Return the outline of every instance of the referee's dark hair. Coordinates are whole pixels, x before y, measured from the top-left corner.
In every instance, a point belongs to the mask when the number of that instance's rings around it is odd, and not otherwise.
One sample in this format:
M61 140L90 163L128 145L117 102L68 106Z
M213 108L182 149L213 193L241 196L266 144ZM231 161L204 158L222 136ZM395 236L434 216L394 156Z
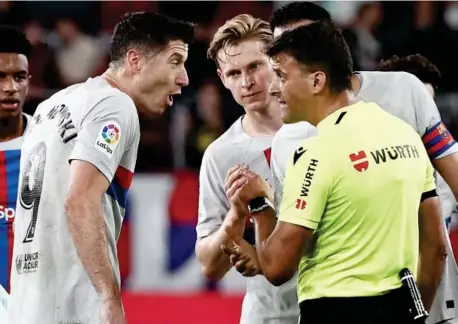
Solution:
M281 53L285 53L291 55L306 70L311 72L318 71L323 71L327 79L327 86L333 94L338 94L345 90L351 89L351 77L353 73L353 67L352 58L348 46L339 30L330 22L315 22L309 25L296 28L289 31L285 31L282 35L272 42L266 50L268 56L273 57Z
M381 61L378 70L381 71L402 71L410 73L416 76L420 80L424 83L429 83L435 89L437 89L441 78L441 74L438 68L431 62L425 57L420 54L413 54L401 58L396 55L394 55L387 59Z
M270 20L271 29L273 30L278 27L284 27L304 20L317 21L331 21L331 15L327 10L320 6L312 2L304 1L302 2L294 2L287 4L276 10L273 13Z
M22 54L29 58L32 48L31 44L22 31L14 27L6 25L0 25L0 53L11 53Z
M130 49L135 48L148 54L149 52L167 45L171 41L180 40L187 44L191 43L194 39L195 31L195 26L193 23L181 21L158 13L146 12L135 12L125 14L116 26L111 40L110 49L110 64L120 63Z

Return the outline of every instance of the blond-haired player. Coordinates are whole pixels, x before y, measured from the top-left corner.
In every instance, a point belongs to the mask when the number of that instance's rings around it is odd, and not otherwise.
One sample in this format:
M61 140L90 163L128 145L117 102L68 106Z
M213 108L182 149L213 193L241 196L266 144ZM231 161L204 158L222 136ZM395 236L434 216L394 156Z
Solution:
M297 323L298 311L294 279L280 287L274 287L259 273L259 265L255 257L249 262L242 258L236 263L231 263L235 256L229 257L234 248L224 229L240 216L249 215L247 210L228 200L225 190L226 175L231 173L231 169L242 164L260 175L272 185L272 177L270 169L270 150L273 137L282 124L278 101L269 94L269 86L274 76L269 66L268 58L263 52L267 44L272 41L272 33L269 24L265 21L246 14L234 17L218 29L210 45L208 56L217 64L217 73L225 87L231 91L235 101L243 107L246 114L240 118L218 139L209 146L204 155L200 172L199 217L197 227L197 235L196 254L205 275L214 280L220 280L228 272L232 265L247 278L247 291L242 308L241 323L252 324L279 323ZM243 239L236 248L255 255L254 245L254 231L250 222L246 222Z

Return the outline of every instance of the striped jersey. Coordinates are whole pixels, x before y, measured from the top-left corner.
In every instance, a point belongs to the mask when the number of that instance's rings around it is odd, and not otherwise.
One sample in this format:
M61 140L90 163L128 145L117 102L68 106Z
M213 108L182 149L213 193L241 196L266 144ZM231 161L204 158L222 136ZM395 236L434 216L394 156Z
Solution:
M10 299L8 305L8 321L15 324L62 323L99 324L100 320L98 296L79 258L68 228L64 204L69 190L70 166L71 160L81 160L92 164L107 178L110 184L106 193L102 198L102 209L105 220L109 256L113 271L119 286L120 278L116 247L125 211L125 205L135 166L140 135L137 110L130 97L109 85L105 79L98 77L62 90L38 106L22 147L18 201L16 212Z
M9 285L11 262L13 247L13 223L16 212L17 191L18 185L20 160L21 154L21 148L23 141L23 136L4 142L0 142L0 285L9 291ZM23 114L24 126L24 131L27 131L27 128L30 124L31 116Z

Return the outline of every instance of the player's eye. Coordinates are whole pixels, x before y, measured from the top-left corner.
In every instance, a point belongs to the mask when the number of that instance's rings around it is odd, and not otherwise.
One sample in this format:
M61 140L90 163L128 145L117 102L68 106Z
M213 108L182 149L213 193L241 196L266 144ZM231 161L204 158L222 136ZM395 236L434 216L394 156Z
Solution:
M14 76L16 77L14 78L16 82L21 82L25 80L27 78L23 75L16 75L18 76Z
M227 75L230 77L235 77L239 75L241 73L238 71L235 71L231 72Z
M173 60L171 63L174 68L178 67L179 65L179 61L177 60Z

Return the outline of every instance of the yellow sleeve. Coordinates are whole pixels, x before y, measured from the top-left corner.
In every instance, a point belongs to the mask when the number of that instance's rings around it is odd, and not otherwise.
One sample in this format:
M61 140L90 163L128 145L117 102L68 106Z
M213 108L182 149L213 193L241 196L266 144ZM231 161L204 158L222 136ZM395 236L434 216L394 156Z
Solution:
M436 183L434 175L434 169L429 158L427 158L427 162L426 175L425 183L424 187L423 192L428 192L435 189L436 187Z
M312 145L310 148L300 147L295 151L293 159L287 167L284 180L283 197L280 207L279 216L280 221L291 223L315 230L317 229L326 205L329 193L332 187L332 176L329 171L330 169L327 165L328 161L320 156L318 150L313 148L317 146Z

